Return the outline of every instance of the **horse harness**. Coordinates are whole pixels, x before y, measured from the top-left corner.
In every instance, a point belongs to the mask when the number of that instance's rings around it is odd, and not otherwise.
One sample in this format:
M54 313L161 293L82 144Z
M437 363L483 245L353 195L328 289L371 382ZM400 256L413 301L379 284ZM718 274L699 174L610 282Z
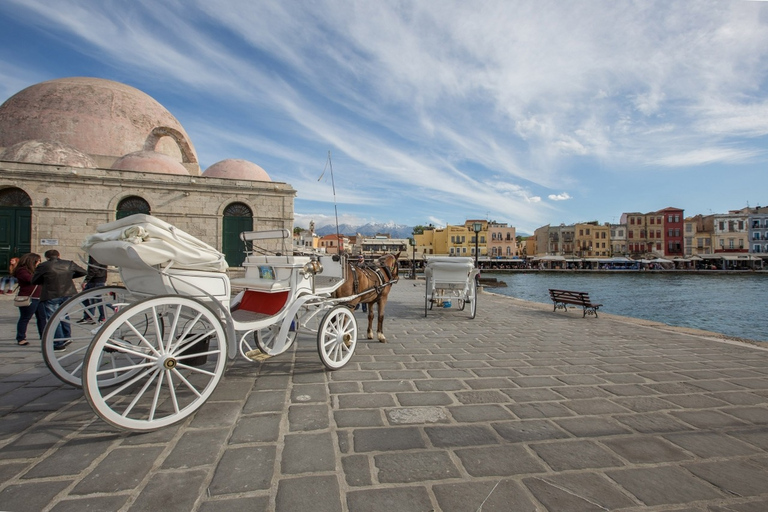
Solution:
M364 294L370 292L375 291L376 295L375 299L370 302L375 302L379 297L384 289L396 282L393 278L393 271L387 266L362 264L362 265L349 264L353 275L353 295ZM377 277L379 284L370 289L366 290L361 293L359 290L359 280L357 272L358 268L368 275L366 271L370 271Z

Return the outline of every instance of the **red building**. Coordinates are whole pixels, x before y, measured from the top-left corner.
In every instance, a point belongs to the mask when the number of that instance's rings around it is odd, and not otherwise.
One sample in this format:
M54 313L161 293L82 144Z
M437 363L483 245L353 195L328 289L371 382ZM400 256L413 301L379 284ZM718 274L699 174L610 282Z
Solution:
M678 208L668 207L656 213L663 215L663 233L664 239L663 247L664 255L670 257L684 257L684 211Z

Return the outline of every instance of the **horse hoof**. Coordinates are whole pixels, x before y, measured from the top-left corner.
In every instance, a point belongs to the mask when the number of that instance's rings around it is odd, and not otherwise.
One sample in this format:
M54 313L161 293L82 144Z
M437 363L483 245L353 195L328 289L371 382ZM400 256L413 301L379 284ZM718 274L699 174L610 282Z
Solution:
M367 335L367 339L371 340L375 338L374 337L372 332L368 332Z
M382 343L387 343L386 337L381 334L379 334L378 337L378 341Z

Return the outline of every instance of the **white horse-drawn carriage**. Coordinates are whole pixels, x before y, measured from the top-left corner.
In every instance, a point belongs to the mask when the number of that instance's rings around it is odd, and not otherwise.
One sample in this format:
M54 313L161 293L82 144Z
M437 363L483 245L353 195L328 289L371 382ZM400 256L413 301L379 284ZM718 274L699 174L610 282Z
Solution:
M220 252L167 223L149 215L136 215L100 226L83 246L100 264L118 267L124 287L105 287L86 290L64 303L50 320L43 335L43 353L47 366L63 381L83 388L88 402L100 417L116 427L139 431L152 430L181 421L202 406L221 379L228 359L239 353L250 360L261 360L286 352L297 337L298 330L316 332L318 353L322 362L330 371L343 367L353 355L357 341L357 324L351 309L343 304L351 298L335 299L332 294L345 280L345 266L338 256L293 256L291 251L289 230L243 233L241 237L247 244L271 238L288 239L288 249L271 255L246 252L245 277L230 280L225 271L228 265ZM243 290L232 298L232 286ZM54 348L69 343L64 352Z
M457 301L457 307L463 311L468 303L470 310L470 318L475 319L477 308L477 278L480 271L474 267L472 258L466 257L433 257L426 260L425 269L425 306L424 313L426 318L428 311L436 305L440 307L453 307L453 301Z

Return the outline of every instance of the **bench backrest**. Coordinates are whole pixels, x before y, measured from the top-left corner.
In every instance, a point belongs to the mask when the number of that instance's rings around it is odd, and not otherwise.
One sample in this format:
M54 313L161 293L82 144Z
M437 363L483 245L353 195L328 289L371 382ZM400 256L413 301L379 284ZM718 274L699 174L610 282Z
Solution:
M553 300L557 300L561 299L577 301L579 302L590 303L590 300L588 292L579 292L573 291L563 290L549 289L550 295Z

